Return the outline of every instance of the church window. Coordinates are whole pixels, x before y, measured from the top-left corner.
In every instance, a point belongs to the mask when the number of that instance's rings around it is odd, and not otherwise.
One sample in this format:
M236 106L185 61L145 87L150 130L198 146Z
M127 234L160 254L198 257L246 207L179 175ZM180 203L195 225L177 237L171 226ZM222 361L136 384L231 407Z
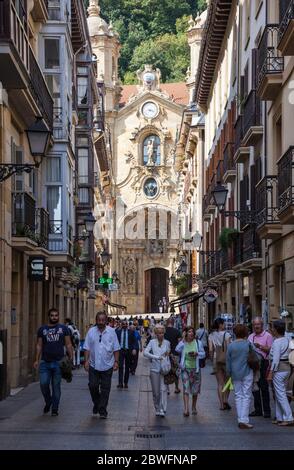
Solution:
M149 135L149 136L145 138L143 145L143 164L146 166L151 166L160 165L161 161L161 157L160 140L158 136L154 135Z

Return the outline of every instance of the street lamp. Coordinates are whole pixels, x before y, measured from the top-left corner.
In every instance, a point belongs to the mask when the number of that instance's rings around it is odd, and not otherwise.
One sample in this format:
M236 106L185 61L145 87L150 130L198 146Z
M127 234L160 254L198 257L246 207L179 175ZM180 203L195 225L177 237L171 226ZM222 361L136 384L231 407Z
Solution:
M183 258L179 266L176 271L177 274L187 274L187 270L188 266L184 258Z
M211 192L215 202L215 204L221 213L226 217L234 217L240 220L245 224L251 224L253 225L257 223L256 216L256 212L248 209L239 211L224 211L227 199L228 193L228 189L219 182L218 183L214 190Z
M96 224L96 220L92 213L90 213L85 217L84 221L85 227L87 232L89 233L93 232L95 224Z
M40 165L43 157L45 157L47 150L51 134L51 132L46 125L42 117L36 117L35 123L29 127L26 131L31 155L32 155L35 162L34 164L25 163L21 164L10 163L8 164L0 164L0 182L4 181L10 177L15 174L21 174L22 172L31 173L34 168L38 168Z

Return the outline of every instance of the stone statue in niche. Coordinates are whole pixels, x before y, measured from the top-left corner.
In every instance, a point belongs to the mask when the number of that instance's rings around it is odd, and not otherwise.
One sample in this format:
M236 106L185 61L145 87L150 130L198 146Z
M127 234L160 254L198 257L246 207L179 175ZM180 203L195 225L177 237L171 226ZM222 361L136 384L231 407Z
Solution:
M155 165L154 156L154 140L149 140L147 146L147 155L148 157L147 166L153 166Z
M125 260L123 269L125 277L125 284L126 288L129 293L133 293L135 291L136 287L136 275L137 271L136 262L135 258L131 257L129 257Z

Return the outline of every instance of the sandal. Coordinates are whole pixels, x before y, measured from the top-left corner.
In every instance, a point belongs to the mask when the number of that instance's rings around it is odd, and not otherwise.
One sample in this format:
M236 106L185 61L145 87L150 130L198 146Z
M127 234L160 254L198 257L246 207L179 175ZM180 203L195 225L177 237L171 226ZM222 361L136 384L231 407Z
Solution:
M281 426L294 426L294 421L282 421L284 422L279 422L278 425Z
M186 413L185 411L183 414L184 417L189 417L189 412Z

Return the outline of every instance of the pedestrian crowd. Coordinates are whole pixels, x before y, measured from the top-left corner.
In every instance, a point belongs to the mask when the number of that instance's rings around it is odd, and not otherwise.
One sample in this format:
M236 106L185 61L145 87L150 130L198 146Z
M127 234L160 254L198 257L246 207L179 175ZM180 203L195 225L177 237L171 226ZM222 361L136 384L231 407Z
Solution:
M83 344L84 356L84 366L89 378L89 389L93 403L93 415L106 419L113 372L118 371L118 390L128 389L130 374L135 376L140 352L150 361L150 379L156 416L166 417L171 384L175 385L174 394L181 394L180 383L183 391L183 415L188 418L190 414L197 415L197 400L201 390L202 370L210 359L216 379L220 411L231 411L229 400L230 391L234 390L238 423L239 429L253 429L250 418L261 417L268 419L272 418L272 423L279 426L294 426L290 400L293 396L294 370L294 344L287 334L285 322L281 320L274 321L267 331L264 327L263 320L259 317L254 318L252 325L253 332L249 334L246 324L236 324L232 334L226 330L224 318L216 318L209 334L202 322L196 331L191 325L182 330L181 317L173 315L165 322L162 316L160 322L149 316L144 318L136 316L129 319L108 318L106 312L97 312L96 324L90 326ZM64 326L59 321L59 312L52 308L48 313L48 323L38 329L35 368L39 370L41 391L45 401L44 414L51 412L53 416L58 416L61 393L61 378L65 378L63 368L65 359L75 367L80 367L80 334L71 319L67 318ZM254 408L250 413L251 398L253 398ZM271 393L273 398L274 412L271 408Z

